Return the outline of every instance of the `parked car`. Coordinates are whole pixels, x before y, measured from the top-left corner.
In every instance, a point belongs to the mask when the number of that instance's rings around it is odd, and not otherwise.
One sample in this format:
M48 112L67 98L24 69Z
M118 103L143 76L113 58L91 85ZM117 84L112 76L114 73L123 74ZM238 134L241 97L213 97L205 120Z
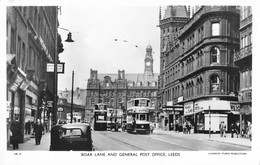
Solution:
M51 130L51 134L50 151L71 151L69 150L76 151L92 151L94 150L93 143L91 135L91 127L89 124L85 123L74 123L70 124L58 125L53 126Z

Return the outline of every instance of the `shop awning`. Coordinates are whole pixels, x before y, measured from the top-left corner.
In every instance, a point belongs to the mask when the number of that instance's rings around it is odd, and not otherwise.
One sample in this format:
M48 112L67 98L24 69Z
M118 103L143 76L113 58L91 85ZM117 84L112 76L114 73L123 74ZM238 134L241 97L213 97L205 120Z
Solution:
M235 115L239 115L241 113L238 111L230 111L231 113Z

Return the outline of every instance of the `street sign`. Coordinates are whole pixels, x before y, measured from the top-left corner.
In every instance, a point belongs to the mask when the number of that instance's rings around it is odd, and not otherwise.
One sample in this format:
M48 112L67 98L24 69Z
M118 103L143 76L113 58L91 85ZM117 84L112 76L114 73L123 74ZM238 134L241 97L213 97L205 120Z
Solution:
M53 107L53 101L47 101L47 107Z
M64 73L65 63L58 63L57 66L57 73ZM49 72L54 72L54 63L47 63L46 71Z
M63 112L65 110L61 107L60 107L56 110L59 112Z

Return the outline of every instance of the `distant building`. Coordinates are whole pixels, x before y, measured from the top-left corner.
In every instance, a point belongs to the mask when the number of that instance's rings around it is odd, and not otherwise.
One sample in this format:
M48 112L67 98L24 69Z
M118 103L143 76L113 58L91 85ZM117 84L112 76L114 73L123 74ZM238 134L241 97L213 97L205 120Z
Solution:
M90 70L90 78L88 79L87 88L86 105L86 109L92 111L94 104L102 102L102 103L106 103L109 107L113 108L117 108L126 109L127 107L127 100L130 100L132 98L142 97L151 99L152 106L156 107L157 103L157 93L158 87L157 83L158 79L158 74L153 72L153 63L152 48L149 44L146 49L146 53L144 61L144 73L127 73L123 70L118 70L118 73L113 74L107 73L100 73L99 75L97 70Z
M72 93L71 90L69 90L65 89L64 91L60 90L59 92L58 90L58 97L59 97L57 105L58 110L57 115L58 120L70 122L71 120L71 103L72 99L71 97ZM84 121L86 116L85 115L86 97L86 90L84 89L76 88L73 92L73 122L80 122ZM60 112L59 110L60 107Z
M160 22L159 26L161 31L161 43L159 89L158 97L159 106L163 111L162 122L164 127L171 130L170 125L181 124L185 121L189 121L193 126L195 132L199 132L208 131L210 126L212 131L218 131L219 121L224 121L229 124L239 119L237 108L238 106L237 100L239 84L239 74L237 66L234 63L234 57L235 51L239 49L239 9L234 6L207 6L197 7L196 11L190 18L190 11L184 6L168 6L162 19L160 12L159 16ZM211 126L208 125L210 119L209 112L213 112L214 121L211 122Z

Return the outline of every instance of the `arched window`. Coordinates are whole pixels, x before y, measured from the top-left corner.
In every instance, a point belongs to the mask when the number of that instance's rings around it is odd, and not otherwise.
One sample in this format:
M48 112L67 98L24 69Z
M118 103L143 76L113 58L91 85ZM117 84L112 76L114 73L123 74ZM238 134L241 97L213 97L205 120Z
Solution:
M218 47L212 47L210 52L211 56L211 63L219 63L220 61L220 51Z
M137 86L142 86L142 82L138 81L140 82L137 82Z
M218 76L216 75L212 75L214 76L211 76L210 80L211 92L218 92L220 87L220 81Z

